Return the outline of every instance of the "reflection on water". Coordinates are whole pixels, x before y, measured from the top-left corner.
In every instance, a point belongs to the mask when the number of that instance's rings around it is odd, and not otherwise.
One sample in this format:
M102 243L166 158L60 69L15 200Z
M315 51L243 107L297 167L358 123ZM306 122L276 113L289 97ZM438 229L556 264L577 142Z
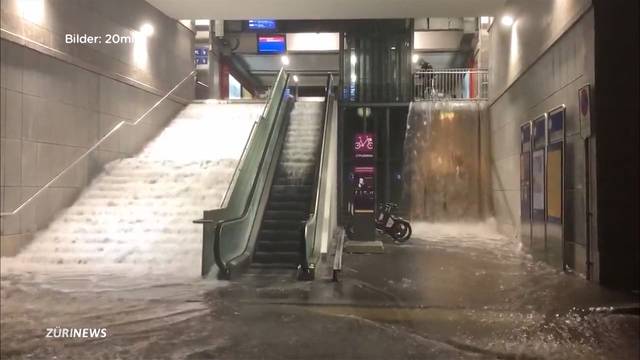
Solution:
M480 215L480 191L481 187L480 172L480 122L485 112L483 103L472 101L427 101L411 103L409 111L404 152L404 185L403 203L408 205L410 217L415 220L441 221L478 219Z

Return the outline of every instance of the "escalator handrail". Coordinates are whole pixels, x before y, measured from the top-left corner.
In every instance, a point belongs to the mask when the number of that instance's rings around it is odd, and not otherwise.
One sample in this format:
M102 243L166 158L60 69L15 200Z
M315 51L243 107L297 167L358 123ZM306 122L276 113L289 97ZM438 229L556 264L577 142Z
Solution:
M305 262L304 267L308 266L310 254L312 255L313 251L309 253L309 249L313 250L315 247L317 231L317 216L323 183L325 163L325 159L327 158L327 147L329 123L332 111L331 112L333 101L333 76L330 72L327 77L327 85L323 123L321 147L319 160L314 180L316 190L312 199L309 217L305 225L314 224L312 243L310 245L309 242L308 226L305 226L304 240L305 248Z
M250 206L252 200L255 195L255 188L256 190L258 175L254 179L243 207L242 213L238 216L233 217L220 220L215 224L214 247L214 259L220 271L224 273L228 273L228 264L233 258L225 261L222 257L220 249L220 244L221 238L220 234L224 223L242 219L247 216ZM264 111L262 121L266 120L266 116L274 116L274 121L268 133L267 140L264 144L269 144L274 135L276 124L276 118L280 112L286 92L289 78L289 74L282 68L273 87L273 92L277 89L280 82L285 82L279 95L271 92L270 98ZM261 157L257 169L256 174L262 173L263 169L268 152L264 151ZM276 106L276 110L271 113L271 106Z

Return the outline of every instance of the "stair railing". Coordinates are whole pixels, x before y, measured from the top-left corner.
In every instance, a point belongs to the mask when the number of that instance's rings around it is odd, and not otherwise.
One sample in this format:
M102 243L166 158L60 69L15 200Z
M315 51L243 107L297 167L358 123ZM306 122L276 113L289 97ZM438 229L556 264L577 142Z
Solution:
M304 254L302 266L304 272L309 273L312 278L317 261L318 255L317 246L318 230L320 230L318 224L318 214L321 208L323 189L327 181L325 172L329 155L328 143L330 139L329 132L330 132L334 93L333 90L333 75L328 73L326 87L326 93L321 145L320 156L314 180L315 190L310 209L310 215L304 227Z
M124 120L115 125L109 132L102 137L93 145L71 163L62 170L49 181L41 187L32 195L28 198L20 205L11 211L0 213L0 217L12 216L18 213L30 203L40 196L48 188L63 176L71 169L95 150L118 130L124 125L135 126L141 122L145 118L166 99L170 96L186 81L190 78L195 78L196 71L194 70L179 82L168 92L134 121L132 122Z

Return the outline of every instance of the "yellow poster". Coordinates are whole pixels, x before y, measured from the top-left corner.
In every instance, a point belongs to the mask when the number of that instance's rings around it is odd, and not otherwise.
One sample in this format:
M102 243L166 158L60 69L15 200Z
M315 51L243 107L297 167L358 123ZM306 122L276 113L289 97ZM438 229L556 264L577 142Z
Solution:
M562 218L562 149L556 149L548 152L547 190L548 216L558 219Z

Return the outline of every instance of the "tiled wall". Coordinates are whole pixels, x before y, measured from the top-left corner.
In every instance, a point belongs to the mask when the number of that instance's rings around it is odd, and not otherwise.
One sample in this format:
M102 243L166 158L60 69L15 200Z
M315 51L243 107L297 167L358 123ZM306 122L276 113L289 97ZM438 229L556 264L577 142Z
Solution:
M0 204L3 212L13 210L94 144L120 121L134 121L192 70L193 33L143 1L43 0L2 0L2 20L0 100L1 129ZM34 232L45 227L59 210L69 205L106 162L135 154L145 143L162 129L194 95L193 81L189 80L175 92L176 96L167 99L135 127L124 126L89 156L17 214L1 218L1 256L13 255L30 240ZM64 33L113 34L129 34L144 22L151 22L156 32L147 42L145 51L148 55L146 65L133 57L134 45L89 46L64 44ZM32 9L24 6L39 6L36 16L29 13ZM35 40L44 46L23 39Z
M497 223L504 233L518 236L520 232L520 126L559 105L566 105L566 160L565 187L566 205L565 222L570 239L565 240L576 243L576 257L581 264L585 263L586 214L585 207L586 186L584 141L581 137L578 110L578 89L589 82L594 87L594 23L593 12L588 1L573 0L564 2L547 2L513 1L509 3L518 20L512 29L503 27L497 19L490 32L490 138L492 201ZM547 48L543 47L556 39L555 43ZM580 19L570 28L571 20Z

